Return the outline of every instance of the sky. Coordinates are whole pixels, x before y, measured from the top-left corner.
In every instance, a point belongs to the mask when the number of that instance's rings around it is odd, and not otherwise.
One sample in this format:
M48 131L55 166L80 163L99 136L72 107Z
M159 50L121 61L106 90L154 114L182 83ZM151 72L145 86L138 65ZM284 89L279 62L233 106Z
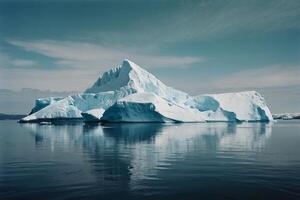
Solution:
M82 91L87 88L106 70L119 65L126 58L131 60L146 69L168 85L187 92L193 95L205 93L222 92L233 92L245 90L256 90L264 95L273 112L300 112L300 105L298 101L300 97L300 0L263 0L237 1L232 0L188 1L147 0L125 1L85 1L73 0L52 1L0 0L0 88L23 92L22 88L31 88L58 92L67 91ZM7 103L0 100L0 111ZM22 111L28 109L31 105L26 104ZM9 94L5 93L6 98L10 98Z

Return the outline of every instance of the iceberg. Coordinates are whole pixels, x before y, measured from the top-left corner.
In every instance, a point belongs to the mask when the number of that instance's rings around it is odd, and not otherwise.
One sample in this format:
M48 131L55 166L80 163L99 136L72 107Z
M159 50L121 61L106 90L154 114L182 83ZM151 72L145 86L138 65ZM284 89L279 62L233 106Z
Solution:
M235 93L213 94L207 94L196 96L192 96L186 93L167 86L153 75L133 62L125 59L120 66L112 69L106 72L90 87L81 93L65 97L51 97L36 100L36 103L29 115L20 120L20 122L34 122L47 121L57 119L83 119L88 122L102 121L107 122L198 122L221 121L268 121L273 120L271 113L263 97L255 91L248 91Z

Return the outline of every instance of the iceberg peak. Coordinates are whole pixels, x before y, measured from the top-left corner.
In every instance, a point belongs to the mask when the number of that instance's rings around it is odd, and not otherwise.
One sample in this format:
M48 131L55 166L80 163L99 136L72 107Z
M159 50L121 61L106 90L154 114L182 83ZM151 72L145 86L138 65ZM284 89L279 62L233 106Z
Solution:
M129 94L139 92L148 92L153 93L167 99L174 100L176 101L186 99L188 95L185 93L167 86L158 79L153 75L133 62L127 59L124 59L121 65L106 72L89 88L84 93L95 93L111 91L121 91L124 93Z
M135 63L131 61L128 59L124 59L121 66L119 67L122 68L126 68L134 70L142 70L142 68Z
M102 92L119 90L119 89L128 85L130 81L129 73L137 68L139 68L136 64L127 59L124 59L121 65L117 67L111 69L103 73L93 85L89 88L85 90L85 93L97 93Z

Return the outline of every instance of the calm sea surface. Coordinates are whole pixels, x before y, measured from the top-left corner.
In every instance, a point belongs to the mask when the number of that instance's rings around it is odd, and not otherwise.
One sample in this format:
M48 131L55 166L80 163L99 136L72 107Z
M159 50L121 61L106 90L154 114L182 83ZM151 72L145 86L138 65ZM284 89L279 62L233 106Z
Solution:
M240 124L224 123L156 124L126 124L96 125L86 125L82 123L58 125L18 124L14 121L0 121L0 200L17 199L114 199L122 200L131 199L268 199L300 199L300 121L279 121L275 123L244 123Z

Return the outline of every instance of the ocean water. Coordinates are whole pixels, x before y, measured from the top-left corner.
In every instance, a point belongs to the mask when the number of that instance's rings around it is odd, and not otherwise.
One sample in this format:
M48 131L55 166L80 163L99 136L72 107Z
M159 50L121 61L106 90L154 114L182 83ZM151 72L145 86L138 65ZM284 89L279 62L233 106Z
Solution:
M199 123L177 124L122 124L88 125L81 123L53 125L25 124L19 124L14 121L0 121L0 200L13 199L123 199L227 199L300 199L300 121L279 121L275 123Z

